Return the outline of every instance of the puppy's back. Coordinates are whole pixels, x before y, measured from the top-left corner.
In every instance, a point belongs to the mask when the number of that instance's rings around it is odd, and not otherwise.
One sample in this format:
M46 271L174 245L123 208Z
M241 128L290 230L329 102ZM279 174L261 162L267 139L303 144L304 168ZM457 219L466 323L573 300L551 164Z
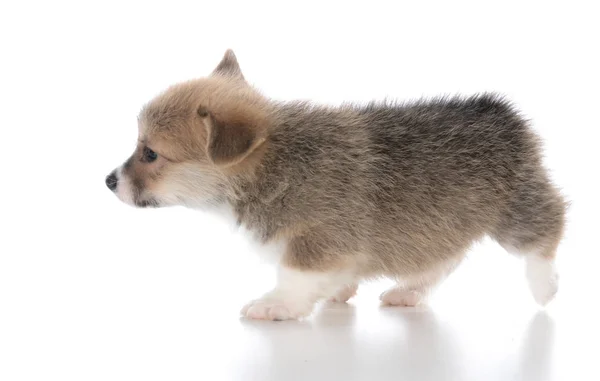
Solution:
M498 96L486 94L467 98L444 98L407 104L374 103L363 107L324 108L301 104L288 104L281 107L270 138L270 146L265 157L255 198L268 197L269 201L246 211L245 216L253 216L253 222L268 238L285 226L320 226L312 238L328 251L335 251L347 256L369 250L363 269L369 273L401 274L422 271L445 259L461 256L474 240L488 233L506 247L522 252L541 246L554 248L562 232L564 203L558 191L552 186L542 165L538 139L526 122L510 104ZM273 196L273 189L281 189L280 194Z

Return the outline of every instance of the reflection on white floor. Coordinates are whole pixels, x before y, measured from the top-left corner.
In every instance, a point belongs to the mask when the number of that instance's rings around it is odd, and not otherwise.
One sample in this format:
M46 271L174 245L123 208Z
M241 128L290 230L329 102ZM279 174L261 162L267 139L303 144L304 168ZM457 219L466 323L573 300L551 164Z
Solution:
M242 326L250 337L256 354L249 357L247 353L242 353L236 366L236 375L241 379L276 380L291 379L336 379L347 380L388 379L429 380L455 379L460 380L505 380L509 379L538 380L550 380L553 335L553 320L546 313L536 312L529 320L525 319L495 327L498 323L484 315L472 314L489 323L479 323L474 330L462 322L457 325L427 308L382 308L375 313L363 314L352 304L326 307L311 323L288 323L276 325L259 322L243 322Z
M538 308L531 298L523 273L523 263L489 240L475 246L461 267L440 286L428 305L411 308L380 307L377 295L390 284L384 281L363 285L349 304L322 304L309 319L299 322L268 322L239 319L238 312L245 302L261 294L273 284L273 270L250 254L243 238L229 230L223 223L204 214L180 209L134 210L116 202L109 193L98 195L102 208L92 207L93 213L119 213L122 217L97 228L103 230L104 239L82 225L73 233L54 228L34 240L23 239L23 249L3 258L1 279L0 374L2 380L33 379L90 380L385 380L599 380L595 347L600 338L597 323L600 316L588 295L599 288L593 265L597 260L581 246L582 233L570 234L559 251L561 287L556 299L545 309ZM90 210L68 209L74 220L88 221ZM43 247L61 247L63 251L47 252Z

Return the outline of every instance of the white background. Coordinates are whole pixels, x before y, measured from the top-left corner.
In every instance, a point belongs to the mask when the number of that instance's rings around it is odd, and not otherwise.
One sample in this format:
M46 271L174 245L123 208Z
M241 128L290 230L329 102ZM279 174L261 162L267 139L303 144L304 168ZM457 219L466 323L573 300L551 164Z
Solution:
M250 1L238 4L200 0L187 3L24 1L0 4L0 161L1 165L0 250L0 380L171 380L266 379L569 380L600 379L597 365L599 266L598 232L599 98L599 14L592 1L464 3L397 2L381 3L280 2L268 5ZM562 285L556 300L544 311L537 310L525 285L522 263L488 240L474 247L465 263L441 287L427 308L387 309L378 307L377 297L387 282L365 285L349 306L327 305L306 322L256 323L238 319L239 307L268 289L274 280L271 267L260 263L242 238L217 217L185 209L137 210L120 203L103 184L105 175L129 156L135 145L137 112L153 95L174 82L209 74L227 48L234 48L247 79L275 99L308 99L328 103L494 91L509 95L532 121L545 142L547 167L572 203L567 234L558 254Z

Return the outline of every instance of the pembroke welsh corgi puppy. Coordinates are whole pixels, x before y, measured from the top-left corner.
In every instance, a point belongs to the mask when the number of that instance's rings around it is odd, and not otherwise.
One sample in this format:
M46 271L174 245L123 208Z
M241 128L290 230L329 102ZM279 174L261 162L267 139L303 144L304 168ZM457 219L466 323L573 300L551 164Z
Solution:
M542 163L540 140L514 106L498 95L486 94L467 97L448 97L404 103L374 102L366 105L322 106L300 101L280 102L268 99L246 81L231 49L209 76L174 85L146 104L139 115L139 141L134 154L106 178L106 185L124 202L140 207L182 205L191 207L228 206L239 222L262 242L282 244L276 288L241 309L246 318L277 320L294 319L309 315L318 300L327 299L343 302L353 296L361 279L389 277L398 283L380 296L385 305L415 306L461 262L472 243L487 234L509 251L525 257L527 279L536 302L544 304L550 301L557 290L558 277L554 267L555 253L564 230L566 202L552 183Z

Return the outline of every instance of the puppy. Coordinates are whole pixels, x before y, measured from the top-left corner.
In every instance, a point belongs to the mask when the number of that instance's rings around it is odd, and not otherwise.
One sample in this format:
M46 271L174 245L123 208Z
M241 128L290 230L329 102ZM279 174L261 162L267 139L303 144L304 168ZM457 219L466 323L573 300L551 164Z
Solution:
M552 184L542 164L539 139L511 104L495 94L445 98L401 104L377 102L362 106L325 107L304 102L276 102L267 98L246 82L233 52L229 50L210 76L172 86L147 104L139 114L139 143L133 155L106 178L106 184L122 201L141 208L180 205L196 208L216 205L229 207L241 224L263 243L278 243L282 246L276 288L245 306L240 313L249 318L275 320L296 319L309 315L317 301L327 298L343 302L353 296L361 279L389 277L398 283L380 296L385 305L415 306L461 262L472 243L488 234L510 252L524 256L527 276L534 299L541 304L549 302L557 291L557 274L554 267L555 253L563 232L566 205L558 189Z

